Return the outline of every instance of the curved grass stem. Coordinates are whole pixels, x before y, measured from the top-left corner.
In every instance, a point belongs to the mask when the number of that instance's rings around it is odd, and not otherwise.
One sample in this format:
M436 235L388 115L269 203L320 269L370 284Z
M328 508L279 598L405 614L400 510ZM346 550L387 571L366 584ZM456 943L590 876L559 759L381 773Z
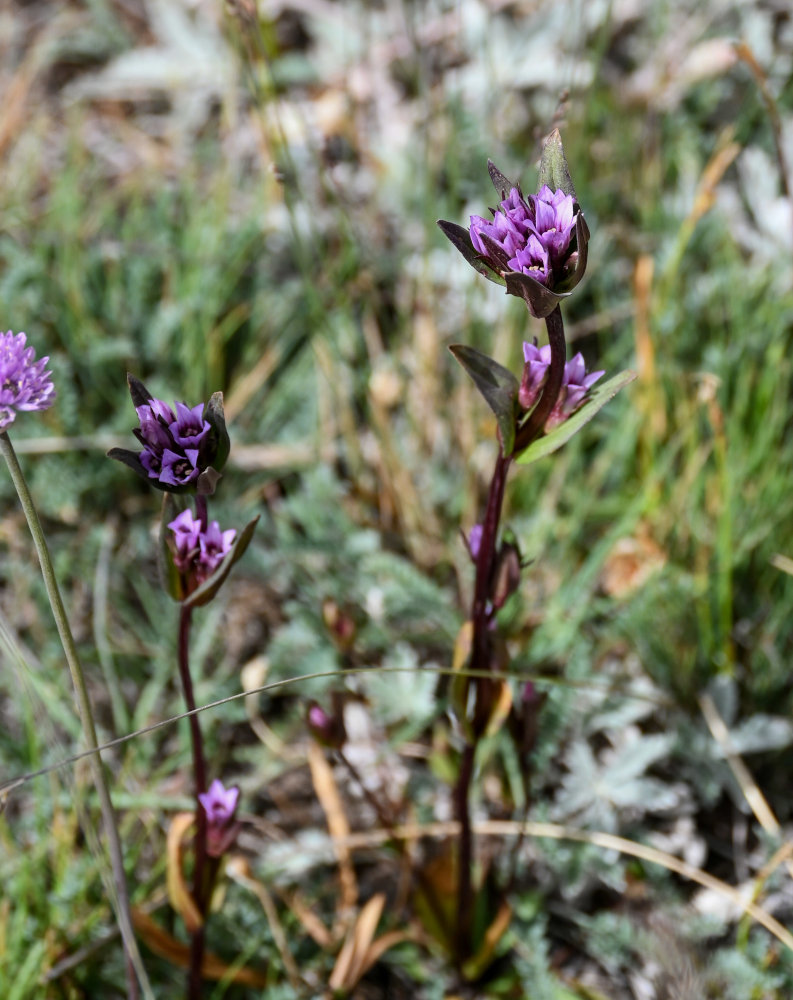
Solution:
M153 996L137 945L132 924L122 850L108 783L101 759L92 709L85 679L68 618L54 571L48 547L34 503L8 434L3 431L0 435L0 447L29 526L38 557L47 594L71 676L85 741L92 752L90 759L108 845L114 885L113 902L125 952L128 996L131 1000L139 998L138 981L147 1000L153 1000Z

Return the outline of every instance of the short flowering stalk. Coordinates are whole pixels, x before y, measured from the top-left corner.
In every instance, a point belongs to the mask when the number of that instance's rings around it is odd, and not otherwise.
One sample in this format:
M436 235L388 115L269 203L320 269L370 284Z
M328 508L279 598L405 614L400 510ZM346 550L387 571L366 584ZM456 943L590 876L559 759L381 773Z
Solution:
M51 406L56 396L50 372L45 370L48 357L35 361L35 349L27 346L25 333L15 335L11 331L0 335L0 447L26 518L38 557L48 597L71 676L85 741L92 753L90 760L106 834L114 883L113 903L125 950L128 998L139 997L138 978L147 997L153 996L137 945L131 920L123 856L111 795L100 753L90 700L81 663L38 514L7 430L19 412L43 410Z

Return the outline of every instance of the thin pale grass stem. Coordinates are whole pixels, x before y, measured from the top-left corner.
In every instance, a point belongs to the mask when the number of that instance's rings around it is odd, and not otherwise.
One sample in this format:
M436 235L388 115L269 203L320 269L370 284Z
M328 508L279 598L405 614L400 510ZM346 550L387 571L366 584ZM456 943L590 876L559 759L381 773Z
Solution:
M72 679L84 737L90 748L93 775L97 789L113 874L114 886L113 901L125 951L128 994L130 1000L136 1000L139 996L138 980L147 999L153 996L137 945L132 925L122 850L111 797L101 757L91 706L84 675L66 611L60 592L46 541L34 503L8 434L3 431L0 435L0 447L29 526L37 553L49 601Z
M287 686L317 679L338 678L338 670L318 672L280 679L242 691L159 721L102 744L96 748L84 751L42 768L0 783L0 811L5 800L13 790L36 778L43 776L94 754L123 744L196 715L257 694L265 693ZM671 701L640 692L584 681L575 681L558 677L548 677L526 672L507 673L484 670L478 671L469 669L455 670L450 667L440 667L425 665L422 670L439 676L485 678L496 680L510 680L520 683L527 681L548 686L587 690L599 690L605 695L619 694L630 699L647 702L661 708L670 707ZM345 668L345 675L383 673L415 673L415 667L362 666Z

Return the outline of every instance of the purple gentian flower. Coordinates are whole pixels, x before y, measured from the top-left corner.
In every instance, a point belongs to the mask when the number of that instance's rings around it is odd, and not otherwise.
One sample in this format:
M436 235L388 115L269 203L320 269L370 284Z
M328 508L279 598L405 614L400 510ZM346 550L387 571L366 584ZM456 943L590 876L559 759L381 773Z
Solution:
M235 529L221 531L217 521L210 522L207 528L203 529L200 519L195 517L190 509L186 509L166 526L174 533L170 545L174 565L184 579L187 596L214 573L230 550L237 533Z
M236 536L236 529L229 529L221 532L217 521L212 521L208 526L207 530L199 536L200 553L199 558L199 574L206 578L214 572L230 549Z
M587 374L583 357L579 351L565 366L562 386L556 402L544 425L546 432L551 430L563 422L584 404L589 389L605 374L603 370Z
M556 278L562 278L569 262L571 240L575 230L575 201L560 188L553 192L544 184L538 193L524 198L519 188L513 187L494 213L492 222L478 216L471 216L470 235L473 246L500 273L511 271L527 274L550 288Z
M169 429L176 443L185 449L198 447L200 443L210 430L210 424L203 418L204 404L199 404L191 408L180 402L176 402L177 418L169 424Z
M189 572L199 552L199 543L201 531L201 521L194 517L191 509L187 509L168 524L168 528L174 533L173 546L173 552L174 564L179 572L185 574Z
M35 361L35 348L26 346L26 334L22 332L18 334L9 331L0 335L0 432L4 432L15 419L17 411L35 411L49 408L55 400L56 395L50 372L45 370L49 357L45 356Z
M156 487L167 492L197 492L204 495L212 493L228 454L229 442L223 411L222 393L215 393L206 404L190 406L183 402L175 402L175 410L165 402L152 396L141 381L129 373L128 384L140 426L133 431L142 449L139 453L116 447L108 452L109 456L123 462Z
M207 792L198 795L199 801L205 812L207 821L207 852L210 857L220 858L234 842L240 825L233 823L240 792L236 785L226 789L220 780L214 779Z

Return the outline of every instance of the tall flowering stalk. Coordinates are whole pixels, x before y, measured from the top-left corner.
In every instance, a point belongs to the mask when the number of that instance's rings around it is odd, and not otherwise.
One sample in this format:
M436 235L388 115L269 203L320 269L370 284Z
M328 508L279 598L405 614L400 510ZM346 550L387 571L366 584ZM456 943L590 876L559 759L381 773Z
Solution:
M205 923L220 859L232 844L238 828L233 821L239 794L237 787L226 790L217 778L208 786L207 765L189 661L191 627L194 609L212 600L251 540L257 517L239 533L234 529L221 530L219 523L208 519L208 499L214 492L230 449L221 393L215 393L208 402L192 406L178 401L172 406L154 397L140 380L128 374L128 386L140 425L132 431L141 447L140 451L115 448L108 455L128 466L146 482L165 493L160 538L160 568L166 592L179 604L177 664L189 717L195 798L195 833L191 899L185 901L184 917L191 936L187 991L188 1000L198 1000L201 992ZM184 505L183 496L193 495L195 509Z
M115 891L114 906L125 950L128 997L139 997L138 977L147 997L152 994L137 946L132 925L122 850L109 788L101 757L87 685L38 514L12 444L7 432L19 412L42 411L54 405L56 393L51 374L46 368L49 357L35 358L35 348L27 346L26 333L0 333L0 447L29 526L39 561L46 590L72 680L85 741L92 752L90 759L109 849Z
M501 673L508 664L505 644L499 635L497 615L507 598L519 588L522 566L520 554L515 543L498 535L508 474L513 463L527 464L555 451L634 376L626 372L595 389L604 371L588 373L581 353L568 362L561 305L581 280L586 268L589 231L573 186L559 133L556 129L545 141L541 159L537 192L527 196L489 161L488 172L501 201L488 218L473 214L468 230L452 222L439 221L440 228L474 269L524 301L531 316L545 320L548 344L523 343L524 363L520 378L494 360L463 344L451 348L496 416L500 446L490 483L484 515L468 536L467 545L476 571L470 618L471 640L467 666L476 673ZM473 953L473 842L470 812L470 793L479 742L496 716L505 680L487 677L464 683L452 701L464 740L454 795L456 815L460 825L455 956L461 975ZM519 720L513 705L512 729L522 732L535 726L541 700L524 699Z

